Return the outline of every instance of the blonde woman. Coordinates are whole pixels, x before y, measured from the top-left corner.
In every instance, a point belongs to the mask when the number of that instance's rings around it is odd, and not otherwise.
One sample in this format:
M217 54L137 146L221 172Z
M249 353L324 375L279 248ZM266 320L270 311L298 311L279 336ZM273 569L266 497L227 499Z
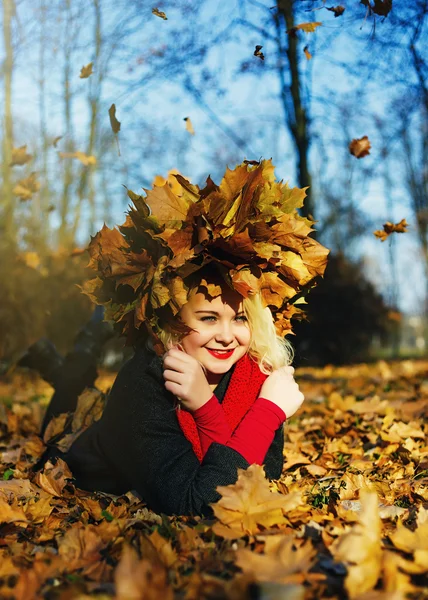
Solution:
M316 249L317 270L324 270L319 257L326 256L325 249L307 236L308 227L293 211L292 220L284 221L284 205L271 205L267 217L255 206L263 188L287 199L282 183L273 183L270 160L256 165L242 165L226 174L224 187L208 182L206 189L200 191L181 177L181 191L165 186L154 190L154 196L132 198L137 206L120 231L104 229L90 242L91 265L98 270L98 277L87 284L86 292L95 300L108 306L109 315L130 335L136 332L141 336L134 357L122 367L110 393L102 418L83 433L66 453L54 452L68 463L80 488L118 494L133 490L157 513L212 515L210 504L220 499L216 487L235 483L238 469L254 463L263 465L268 479L280 478L283 461L283 424L300 406L304 399L293 377L291 346L277 332L275 312L284 317L281 324L288 323L290 308L281 308L285 300L300 291L298 261L278 240L269 247L262 236L279 236L285 227L288 237L295 227L306 244L301 253L309 252L304 268L311 264ZM60 398L49 410L53 414L61 413ZM274 260L267 262L266 253L272 249ZM293 259L292 270L286 263ZM259 216L260 226L254 229Z

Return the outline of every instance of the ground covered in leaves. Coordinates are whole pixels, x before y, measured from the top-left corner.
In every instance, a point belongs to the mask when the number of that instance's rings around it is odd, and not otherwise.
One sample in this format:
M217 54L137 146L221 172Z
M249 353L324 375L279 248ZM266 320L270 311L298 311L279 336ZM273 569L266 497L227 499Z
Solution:
M254 598L299 600L321 598L372 600L428 597L428 450L427 441L428 361L407 361L340 368L300 369L296 376L307 400L298 415L286 424L283 473L279 481L268 483L261 467L255 466L240 472L237 485L221 488L222 499L213 507L216 519L167 517L153 513L131 493L120 497L86 493L74 487L66 463L46 464L41 473L31 471L46 446L37 434L52 388L27 371L13 371L0 381L0 597L29 600L33 598L147 600L182 598L186 600L237 600ZM99 395L86 393L68 438L59 442L68 445L88 423L89 404L93 413L99 412ZM96 383L105 392L115 377L104 373ZM47 434L54 437L65 423L55 423Z

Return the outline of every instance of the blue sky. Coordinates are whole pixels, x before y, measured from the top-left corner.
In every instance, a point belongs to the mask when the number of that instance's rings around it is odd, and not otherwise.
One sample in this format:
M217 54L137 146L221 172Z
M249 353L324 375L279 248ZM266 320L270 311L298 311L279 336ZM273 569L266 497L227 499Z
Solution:
M229 40L210 49L206 62L207 67L217 71L218 84L213 91L203 92L206 103L235 133L248 140L247 151L239 149L182 87L175 76L168 80L161 74L129 91L129 83L152 69L150 51L169 46L171 33L175 27L202 27L201 23L192 22L191 14L183 21L172 3L165 2L158 7L168 14L168 22L151 15L151 5L144 3L144 26L126 40L127 51L123 50L108 69L109 78L103 90L104 124L108 127L107 107L115 101L122 126L119 136L121 152L120 158L113 142L102 160L107 165L109 197L109 226L122 223L128 201L122 184L136 191L150 183L156 174L165 175L170 168L177 168L192 181L200 184L210 173L217 183L227 164L233 166L245 158L272 157L278 177L296 186L295 156L288 131L284 128L282 108L278 99L279 81L276 72L269 72L275 64L274 44L257 32L237 28ZM404 189L400 184L400 164L393 174L394 184L393 212L388 212L388 202L382 181L380 148L372 113L384 118L391 89L383 87L378 79L368 87L365 81L351 75L350 69L338 68L337 62L352 65L370 51L370 24L366 24L366 40L362 29L362 43L351 45L347 29L359 28L362 23L352 18L334 19L333 14L324 10L308 14L306 20L318 19L324 23L315 34L304 34L314 59L302 62L302 71L312 82L314 132L322 137L322 144L315 138L310 152L315 186L321 173L341 195L352 192L356 204L379 229L386 220L398 221L405 217L410 224L409 234L397 235L395 242L381 242L369 231L352 246L352 255L364 259L368 275L386 296L390 277L388 266L388 244L395 243L399 262L399 305L404 312L419 313L424 295L423 273L413 218ZM38 59L36 47L25 33L17 57L14 80L14 101L16 146L25 143L36 152L39 104L37 95ZM73 63L75 73L73 83L76 96L73 109L77 149L83 149L87 134L87 103L85 94L92 81L78 79L80 68L92 60L93 46L90 41L90 23L82 19L77 29L79 43ZM352 172L342 170L348 158L342 123L336 113L329 109L328 99L346 93L352 98L361 97L362 103L346 124L350 137L369 136L372 145L371 156L350 163ZM48 106L49 130L53 136L63 134L61 99L61 23L54 33L48 81ZM209 5L200 18L207 23L212 22L218 32L223 31L234 18L250 18L258 26L272 3L266 1L257 3L266 7L243 12L244 3ZM242 61L258 61L252 54L255 44L262 44L266 59L255 74L240 77L239 70ZM22 18L22 31L27 32L36 21L35 16L27 12ZM115 25L116 11L106 11L104 23L107 30ZM321 224L329 208L321 198L317 216ZM49 160L54 173L59 168L56 150L51 148ZM185 129L184 117L191 117L196 135L190 136ZM78 239L84 244L90 233L83 222ZM198 64L193 64L188 71L197 81ZM371 164L375 175L369 181L364 171ZM30 2L23 0L17 8L22 11ZM100 211L97 227L101 227L104 218ZM215 93L219 89L224 89L224 95ZM84 217L89 212L83 207Z

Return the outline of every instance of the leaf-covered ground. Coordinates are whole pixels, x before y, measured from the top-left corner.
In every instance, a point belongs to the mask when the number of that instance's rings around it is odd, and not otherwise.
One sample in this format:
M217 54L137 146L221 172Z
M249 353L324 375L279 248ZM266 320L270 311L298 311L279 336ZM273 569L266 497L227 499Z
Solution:
M300 369L296 375L307 400L298 415L287 423L283 473L280 481L268 483L260 466L241 471L236 485L220 489L223 498L214 506L216 519L167 517L153 513L131 493L120 497L86 493L74 488L66 463L49 464L37 475L30 470L43 452L44 444L37 434L52 388L26 371L16 371L0 382L0 459L0 597L27 600L34 598L116 598L122 600L146 600L182 598L186 600L263 598L268 599L354 598L368 600L428 597L428 451L427 440L428 362L406 362L338 368ZM106 392L115 377L104 373L96 384ZM88 422L81 415L72 435Z

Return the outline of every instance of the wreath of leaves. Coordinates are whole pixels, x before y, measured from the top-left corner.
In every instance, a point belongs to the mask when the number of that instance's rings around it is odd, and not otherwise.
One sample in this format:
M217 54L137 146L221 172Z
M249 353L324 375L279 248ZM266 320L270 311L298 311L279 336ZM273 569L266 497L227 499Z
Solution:
M291 317L302 312L295 304L309 288L316 284L316 278L323 275L327 262L328 249L311 237L313 221L299 215L297 209L303 206L305 189L289 188L287 184L276 180L271 160L263 160L258 163L245 161L232 170L228 168L220 184L216 185L209 176L202 190L179 174L172 175L161 185L154 185L143 198L128 189L128 195L132 201L124 224L112 230L105 226L92 238L88 248L90 256L89 266L97 272L97 277L86 282L81 290L95 302L106 307L105 318L116 322L120 331L128 336L144 324L155 336L161 323L170 323L171 329L180 330L175 317L187 300L188 285L185 279L213 261L227 283L244 297L260 292L265 305L271 307L279 335L291 332ZM221 287L205 282L209 296L214 297L221 293Z

